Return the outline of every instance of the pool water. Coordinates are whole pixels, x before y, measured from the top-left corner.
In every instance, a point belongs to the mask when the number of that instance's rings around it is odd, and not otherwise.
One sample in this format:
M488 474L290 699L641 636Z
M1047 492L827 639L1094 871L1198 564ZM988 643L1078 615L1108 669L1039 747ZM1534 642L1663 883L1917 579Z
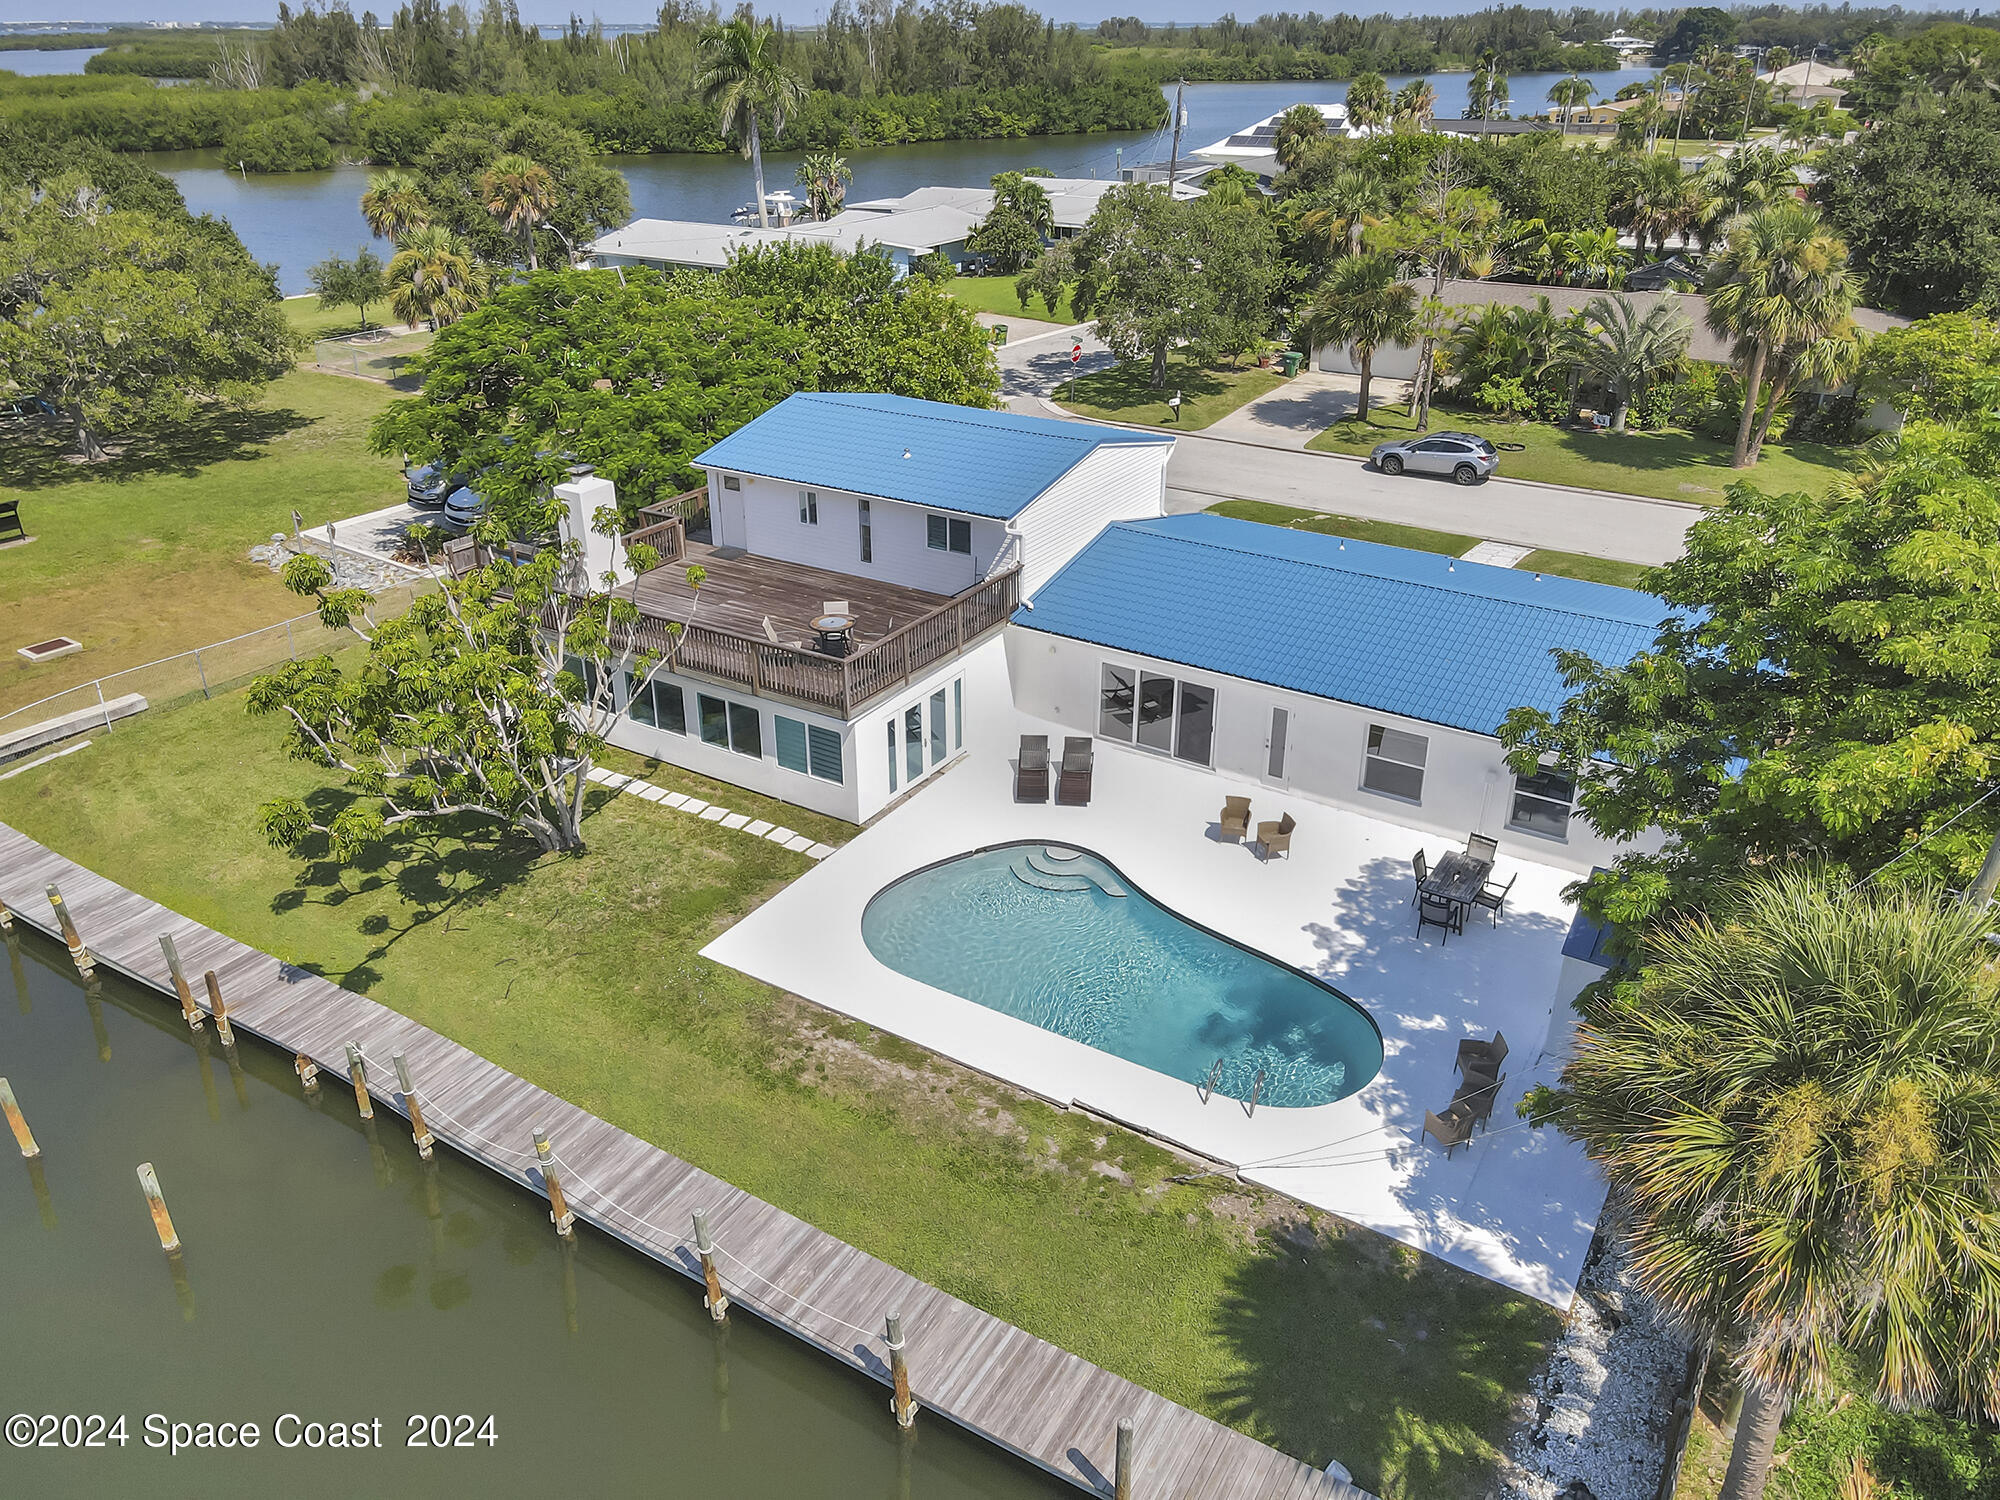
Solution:
M1090 853L1052 844L1022 843L965 854L905 877L876 895L863 913L862 937L877 960L914 979L1196 1086L1213 1081L1218 1094L1280 1108L1323 1105L1353 1093L1375 1077L1383 1060L1381 1037L1370 1017L1346 996L1309 976L1212 934L1151 900L1107 862Z

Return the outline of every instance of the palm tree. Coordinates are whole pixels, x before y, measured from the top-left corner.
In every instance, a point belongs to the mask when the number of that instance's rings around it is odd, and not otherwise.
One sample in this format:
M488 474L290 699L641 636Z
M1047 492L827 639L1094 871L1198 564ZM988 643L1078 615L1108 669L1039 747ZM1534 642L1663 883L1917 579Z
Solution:
M1590 106L1591 84L1573 73L1569 78L1558 80L1547 92L1547 100L1560 108L1562 133L1565 137L1574 109Z
M1685 172L1678 157L1653 155L1628 156L1620 166L1621 195L1612 203L1609 218L1614 225L1631 231L1636 241L1638 259L1645 259L1649 246L1664 254L1669 238L1686 235L1694 224L1700 204L1695 179Z
M1789 197L1762 206L1734 220L1722 249L1713 259L1705 283L1710 328L1734 342L1743 382L1743 405L1731 465L1744 468L1754 461L1751 442L1766 373L1775 352L1805 345L1840 328L1848 319L1857 292L1844 243L1824 227L1813 209Z
M406 324L426 323L435 329L459 319L475 307L488 289L488 275L463 238L442 225L429 225L409 232L389 264L387 278L391 303L396 316Z
M1582 1026L1562 1080L1559 1121L1632 1204L1633 1267L1646 1294L1689 1332L1717 1336L1746 1397L1721 1500L1757 1500L1770 1476L1779 1424L1792 1398L1828 1392L1842 1350L1875 1373L1876 1396L1890 1407L1947 1406L1999 1418L2000 1258L1993 1253L2000 1165L2000 987L1983 913L1925 890L1848 889L1809 874L1791 873L1740 888L1709 915L1690 917L1647 938L1637 983Z
M1350 348L1359 370L1358 417L1364 423L1368 420L1373 354L1383 344L1407 342L1414 332L1417 311L1415 290L1399 278L1393 256L1385 254L1351 255L1337 262L1310 302L1301 325L1313 347L1331 344Z
M809 207L815 218L824 221L838 212L844 203L845 193L852 180L852 170L843 158L827 150L815 150L806 155L795 171L795 180L806 188Z
M1386 82L1379 73L1365 72L1352 79L1345 100L1349 123L1364 130L1379 126L1387 120L1391 106L1391 98Z
M360 200L360 211L373 234L397 243L410 233L430 223L430 211L418 178L412 173L400 170L388 170L372 177Z
M1320 244L1329 256L1361 254L1364 231L1381 222L1391 206L1388 191L1372 173L1350 168L1342 170L1312 198L1316 206L1301 216L1299 223L1309 242Z
M1324 136L1326 129L1326 119L1315 105L1301 103L1289 107L1279 116L1273 135L1273 144L1276 163L1281 169L1290 170L1298 166L1312 143Z
M1657 300L1641 315L1630 298L1620 295L1602 294L1591 299L1584 309L1586 326L1572 353L1579 364L1602 379L1616 404L1612 431L1624 434L1630 406L1656 372L1674 365L1685 357L1692 335L1692 324L1671 299Z
M1553 282L1557 277L1565 237L1561 231L1553 230L1542 217L1509 221L1503 230L1507 265L1514 271L1541 283Z
M1575 230L1559 237L1558 257L1564 281L1571 285L1589 287L1614 287L1622 284L1630 255L1619 242L1616 229L1607 226L1599 229Z
M1008 210L1020 216L1039 237L1046 240L1053 236L1055 227L1054 210L1047 192L1035 178L1024 173L1010 171L996 174L989 182L994 194L993 208Z
M1969 91L1978 92L1986 88L1985 65L1983 55L1977 47L1954 47L1931 79L1933 87L1947 97L1956 96Z
M1762 204L1795 197L1799 187L1797 169L1803 159L1798 152L1766 146L1744 147L1725 157L1713 158L1696 178L1696 187L1705 200L1698 219L1704 251L1734 216Z
M533 230L554 211L561 199L557 185L549 171L523 154L509 153L497 158L480 176L480 192L487 212L521 238L523 256L530 273L538 269Z
M1862 348L1858 330L1850 316L1834 327L1800 344L1786 346L1774 352L1771 362L1770 395L1753 434L1749 461L1756 464L1775 415L1792 393L1813 385L1824 391L1836 391L1852 380L1859 370Z
M1501 71L1497 52L1489 46L1479 53L1468 87L1466 117L1488 121L1495 110L1504 111L1509 101L1507 75Z
M709 23L698 35L703 70L695 81L704 103L716 110L723 134L735 134L741 139L743 155L752 162L760 226L769 227L761 154L761 116L769 115L774 136L782 132L788 112L803 101L806 91L803 81L779 61L777 40L770 24L759 25L747 10L730 21Z
M1436 91L1425 78L1413 78L1394 94L1391 112L1394 122L1399 126L1406 124L1412 129L1422 129L1425 122L1434 117L1437 99Z
M1416 430L1427 431L1436 340L1443 304L1444 283L1451 278L1483 278L1493 272L1500 230L1500 204L1487 189L1467 187L1454 156L1448 149L1432 159L1420 184L1415 209L1399 239L1398 252L1412 265L1428 275L1432 284L1425 302L1438 316L1427 312L1420 330L1421 343L1414 408Z

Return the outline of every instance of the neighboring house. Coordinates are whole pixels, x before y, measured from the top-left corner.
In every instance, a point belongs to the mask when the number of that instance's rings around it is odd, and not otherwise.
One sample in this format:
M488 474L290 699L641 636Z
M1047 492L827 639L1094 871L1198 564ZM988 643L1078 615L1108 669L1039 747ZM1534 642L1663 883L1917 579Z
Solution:
M1559 317L1580 311L1604 290L1517 282L1450 279L1445 284L1442 299L1445 306L1470 314L1487 305L1531 307L1544 296ZM1706 322L1706 299L1701 294L1629 290L1622 293L1642 315L1661 298L1675 298L1693 326L1688 354L1692 359L1717 364L1730 363L1730 342L1713 331ZM1414 379L1420 354L1417 346L1397 344L1376 349L1372 360L1373 375L1393 379ZM1872 308L1856 307L1851 316L1865 335L1910 325L1909 318ZM1338 373L1359 373L1350 348L1331 344L1318 347L1312 355L1316 369ZM1864 419L1864 425L1889 429L1899 425L1893 409L1879 403ZM1428 281L1412 281L1420 297L1429 295Z
M698 456L709 484L631 536L661 548L664 564L631 585L662 644L667 623L686 623L673 666L634 699L629 683L618 685L626 716L611 738L618 745L851 821L864 821L956 758L1006 692L998 635L1013 611L1109 522L1161 515L1171 437L874 394L800 393L785 400ZM835 614L851 618L844 642L818 623ZM701 589L691 596L684 577L690 563L707 570ZM705 512L710 540L689 540L689 524Z
M1283 111L1258 121L1227 137L1189 152L1191 157L1214 166L1233 164L1263 178L1275 177L1280 170L1276 156L1276 135ZM1319 103L1312 105L1321 115L1329 136L1357 139L1367 136L1370 131L1351 125L1345 104L1339 103Z
M1110 525L1016 612L1005 640L1015 709L1105 741L1240 777L1457 840L1474 831L1506 837L1524 857L1580 872L1610 861L1619 850L1574 813L1574 782L1552 769L1524 778L1507 769L1495 730L1510 709L1525 704L1554 713L1570 695L1552 653L1567 647L1619 665L1651 646L1669 606L1648 594L1201 513Z

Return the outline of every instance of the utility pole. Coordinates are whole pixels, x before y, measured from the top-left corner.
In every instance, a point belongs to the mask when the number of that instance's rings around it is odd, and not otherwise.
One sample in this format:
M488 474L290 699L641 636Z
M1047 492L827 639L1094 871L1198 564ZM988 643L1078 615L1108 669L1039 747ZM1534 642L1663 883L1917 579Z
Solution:
M1185 81L1184 77L1178 81L1174 107L1172 143L1170 154L1168 189L1169 200L1173 201L1181 134L1185 122L1184 95Z
M1768 49L1754 49L1750 63L1749 80L1746 89L1746 99L1743 129L1743 141L1747 145L1749 136L1751 112L1760 62Z
M2000 887L2000 833L1996 833L1977 878L1964 897L1965 904L1976 910L1984 910L1994 898L1996 887Z

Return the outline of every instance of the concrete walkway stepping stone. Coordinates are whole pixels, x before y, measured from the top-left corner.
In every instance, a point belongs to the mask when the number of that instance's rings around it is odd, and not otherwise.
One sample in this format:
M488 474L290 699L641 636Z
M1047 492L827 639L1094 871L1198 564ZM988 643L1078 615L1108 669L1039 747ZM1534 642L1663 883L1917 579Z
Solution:
M750 820L747 815L730 813L722 819L723 826L728 829L734 830L744 828Z
M638 795L650 802L658 802L664 799L667 795L664 789L657 786L647 785Z
M745 831L754 836L763 837L771 832L774 825L764 820L757 820L747 824Z
M613 774L603 767L594 765L586 774L586 780L592 783L603 783Z
M799 837L795 832L782 826L778 826L763 835L767 840L787 845L792 839Z
M714 805L708 805L698 814L703 821L718 822L728 815L728 810Z
M816 860L822 860L834 852L834 847L819 843L814 843L805 851L809 858Z
M708 807L708 803L700 799L689 797L680 805L680 810L698 814Z
M625 774L612 772L605 775L602 784L614 789L618 789L635 778Z
M662 800L669 807L678 809L684 806L688 800L686 794L677 792L666 792Z
M808 835L797 835L787 842L784 847L794 852L804 852L812 847L814 842Z
M642 795L649 790L659 790L643 780L633 779L625 784L621 789L625 794Z

